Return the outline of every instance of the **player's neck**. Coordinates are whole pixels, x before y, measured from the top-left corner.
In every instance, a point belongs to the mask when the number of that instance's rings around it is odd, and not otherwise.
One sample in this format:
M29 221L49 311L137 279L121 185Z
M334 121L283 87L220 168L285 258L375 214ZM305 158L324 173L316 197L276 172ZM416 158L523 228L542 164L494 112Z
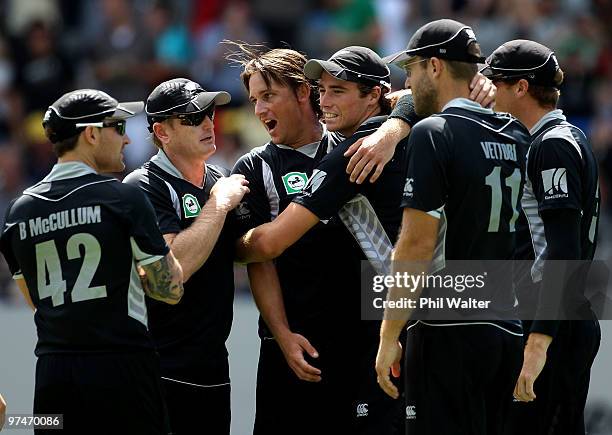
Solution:
M369 109L360 120L359 122L352 126L348 128L340 130L339 131L343 136L347 138L352 136L359 128L364 122L373 117L379 115L381 111L380 107L377 103L376 105Z
M517 118L530 130L535 126L539 120L553 109L547 108L543 108L537 104L533 104L521 111L521 112Z
M312 119L302 131L302 135L294 143L286 145L296 149L309 144L320 141L322 137L323 133L323 129L321 124L317 118L314 115Z
M204 183L206 171L206 159L194 159L190 156L184 155L179 153L175 153L168 149L164 149L164 152L173 165L181 174L185 180L198 187L202 187Z
M444 106L449 102L454 99L459 98L469 98L470 93L469 84L463 81L451 80L447 80L441 84L438 91L437 100L438 105L437 112L441 112Z
M70 162L79 163L83 163L87 165L93 169L97 172L100 172L98 168L95 163L94 159L83 155L75 150L66 152L63 156L59 157L57 162L58 164L63 163L72 163Z

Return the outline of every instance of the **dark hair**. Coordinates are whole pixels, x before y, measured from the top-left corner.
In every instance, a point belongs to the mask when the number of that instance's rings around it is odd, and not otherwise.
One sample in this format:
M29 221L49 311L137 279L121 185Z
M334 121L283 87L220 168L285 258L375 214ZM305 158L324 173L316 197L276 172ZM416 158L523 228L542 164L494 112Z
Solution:
M388 92L387 88L383 87L379 87L381 88L381 94L379 98L378 103L381 111L380 115L388 115L392 112L391 102L385 96ZM364 97L370 93L371 93L375 86L371 86L361 83L357 83L361 98Z
M445 60L452 78L459 80L470 82L477 73L478 72L478 68L477 64L457 61L449 61Z
M252 75L260 72L267 87L274 81L288 87L296 92L299 87L304 84L310 88L310 103L315 114L320 117L322 113L319 105L317 87L315 82L307 78L304 73L304 66L307 60L303 54L291 49L270 49L262 45L256 45L240 42L226 40L222 43L231 44L239 49L226 55L226 59L243 67L240 77L246 90L249 91L249 81Z
M61 140L57 142L53 143L53 150L57 157L62 157L66 153L76 148L78 141L78 139L83 129L78 133L71 137ZM46 136L49 137L53 135L53 131L48 126L45 129Z
M529 83L528 90L528 94L537 102L540 107L547 109L556 109L560 96L560 92L557 87L537 85ZM554 83L558 86L563 82L564 76L563 70L559 69L555 74ZM501 80L505 83L512 85L516 84L521 78L516 78L512 79Z

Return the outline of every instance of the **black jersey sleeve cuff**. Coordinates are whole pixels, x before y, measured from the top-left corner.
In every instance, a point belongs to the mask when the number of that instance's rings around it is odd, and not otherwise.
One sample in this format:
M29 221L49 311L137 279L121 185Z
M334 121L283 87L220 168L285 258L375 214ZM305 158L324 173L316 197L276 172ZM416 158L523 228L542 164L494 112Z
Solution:
M550 336L554 338L556 335L560 325L560 321L556 320L534 320L531 327L530 333L539 333L544 334Z
M321 210L317 210L316 206L312 205L314 204L309 203L309 199L308 197L298 196L299 197L295 197L292 201L293 202L300 205L304 207L311 212L321 220L328 219L332 217L330 216L326 216Z
M415 111L413 98L411 94L406 94L399 98L397 102L395 107L389 116L389 118L394 118L402 120L412 127L423 118L417 115Z

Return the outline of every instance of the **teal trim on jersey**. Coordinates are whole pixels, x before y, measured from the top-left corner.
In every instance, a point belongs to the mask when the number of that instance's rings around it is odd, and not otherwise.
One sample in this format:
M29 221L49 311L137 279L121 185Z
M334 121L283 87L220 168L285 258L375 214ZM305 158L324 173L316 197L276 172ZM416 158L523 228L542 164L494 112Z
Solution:
M51 182L65 179L74 178L91 174L97 174L97 172L90 166L82 162L67 162L63 163L56 163L50 172L41 182Z
M160 149L157 154L150 159L151 163L152 162L161 169L171 175L177 178L187 181L183 176L179 170L175 167L164 151ZM206 175L206 163L204 166L205 169L204 173L203 182L205 185ZM201 188L202 186L196 186Z
M468 110L479 113L488 114L493 114L495 113L492 109L484 108L477 103L466 98L455 98L450 101L443 107L442 112L450 108L458 108Z
M289 146L281 144L274 144L281 149L287 149L297 151L311 158L315 157L319 146L321 141L319 141L304 145L298 148L289 147Z
M533 136L547 123L554 120L566 121L566 118L562 110L556 109L545 114L530 130L530 134Z
M160 149L157 154L150 159L150 161L156 164L160 168L171 175L181 179L185 180L180 172L173 164L163 150Z

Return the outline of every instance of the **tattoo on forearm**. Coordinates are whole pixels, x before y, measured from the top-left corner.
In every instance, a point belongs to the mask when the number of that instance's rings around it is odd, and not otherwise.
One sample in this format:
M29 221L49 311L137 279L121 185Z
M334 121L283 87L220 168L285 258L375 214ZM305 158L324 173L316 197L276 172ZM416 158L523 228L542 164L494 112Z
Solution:
M147 271L146 283L144 287L145 292L150 296L156 299L167 300L180 300L183 293L183 286L182 282L173 281L173 270L175 265L170 263L166 257L164 257L159 261L151 264Z

